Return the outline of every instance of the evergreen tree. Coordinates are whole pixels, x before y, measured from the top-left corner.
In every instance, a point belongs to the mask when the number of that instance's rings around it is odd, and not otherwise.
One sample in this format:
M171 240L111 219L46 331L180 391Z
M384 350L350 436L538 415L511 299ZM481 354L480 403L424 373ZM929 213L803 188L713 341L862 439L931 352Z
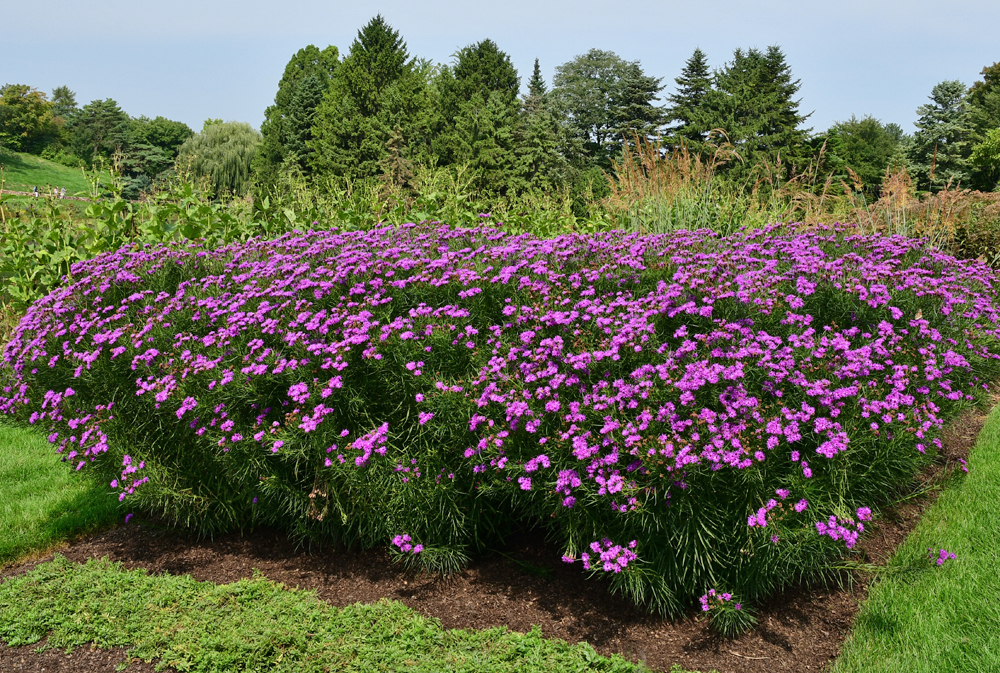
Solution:
M113 99L91 101L74 114L67 124L71 139L71 146L75 155L91 163L98 158L110 159L115 152L120 150L124 151L128 148L131 125L129 117Z
M593 49L557 68L551 97L553 109L564 125L563 152L577 168L609 168L612 157L620 153L623 142L630 139L635 135L651 137L658 135L664 116L663 109L653 104L658 93L662 90L661 79L645 76L639 63L626 61L612 52Z
M437 84L439 95L439 129L434 146L441 165L468 164L477 174L477 186L480 190L501 193L507 190L515 174L514 133L518 120L520 78L509 57L491 40L487 39L459 50L455 55L453 65L441 71Z
M732 61L715 73L713 90L706 95L703 105L706 120L711 128L721 128L744 161L730 164L730 169L739 172L748 171L763 160L774 163L780 155L786 165L793 165L807 154L809 149L805 143L811 129L802 129L801 124L810 116L799 114L799 101L794 98L800 88L800 81L792 79L791 71L780 48L772 45L763 53L754 48L746 52L739 48L735 50Z
M68 86L60 86L53 89L51 99L53 115L65 121L69 120L78 109L78 105L75 92L71 91Z
M288 161L303 169L307 169L311 151L308 144L312 137L312 128L315 112L328 88L339 63L339 50L333 45L321 50L311 44L296 53L286 66L279 84L274 103L265 110L265 119L261 126L262 142L258 153L253 162L253 168L257 181L263 184L270 184L276 179L278 169Z
M321 103L316 110L311 129L312 138L304 143L315 152L309 158L309 165L317 171L353 179L379 176L383 170L390 143L406 157L427 138L427 111L430 107L427 90L427 69L410 60L404 40L379 14L360 30L347 58L339 66ZM402 139L392 140L398 130Z
M676 138L689 144L694 148L700 147L710 130L704 118L704 105L706 98L712 89L712 78L709 69L706 54L697 47L693 54L686 62L680 76L674 79L677 85L676 92L667 98L671 105L667 114L668 120L678 122L668 130Z
M918 119L915 123L918 130L914 133L907 157L911 172L920 189L938 190L951 183L952 187L969 184L971 175L968 159L972 148L970 140L973 131L967 101L967 89L961 81L953 80L939 83L932 88L929 104L924 104L917 109Z
M528 85L528 92L522 102L520 117L514 139L518 190L524 191L539 189L552 192L562 184L566 168L566 161L559 152L558 123L549 105L546 85L540 71L539 62L536 57L533 73Z
M539 60L537 57L534 62L533 71L528 87L528 98L535 101L543 101L548 91L540 70Z

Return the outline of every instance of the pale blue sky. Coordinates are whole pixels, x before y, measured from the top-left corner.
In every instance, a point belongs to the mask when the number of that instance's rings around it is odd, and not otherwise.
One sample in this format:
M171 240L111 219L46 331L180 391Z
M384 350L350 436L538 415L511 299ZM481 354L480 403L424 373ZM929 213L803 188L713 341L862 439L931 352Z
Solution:
M996 0L891 0L843 0L819 4L784 0L687 2L640 0L555 2L550 0L439 0L411 1L274 0L163 0L153 3L119 0L49 0L43 3L5 1L0 14L0 83L26 83L47 92L64 83L74 90L80 103L112 97L131 115L163 116L185 122L197 131L206 117L245 121L259 127L287 60L302 46L335 44L345 54L360 27L379 11L404 36L411 54L446 63L457 49L489 37L510 55L525 83L537 56L549 83L556 66L592 48L614 51L626 60L640 60L647 74L664 78L668 92L694 47L702 47L714 68L729 60L735 48L782 46L794 75L801 80L801 111L814 113L807 124L821 131L835 121L870 114L912 132L916 108L925 102L934 83L950 78L971 84L984 66L1000 60L1000 3Z

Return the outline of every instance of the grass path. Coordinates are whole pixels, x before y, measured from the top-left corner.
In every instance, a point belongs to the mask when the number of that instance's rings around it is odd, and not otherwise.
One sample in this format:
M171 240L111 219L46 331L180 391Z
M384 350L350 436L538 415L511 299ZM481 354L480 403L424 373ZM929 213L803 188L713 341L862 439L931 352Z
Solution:
M1000 406L994 407L969 458L967 477L945 490L928 510L915 531L897 551L890 565L920 564L932 547L935 555L942 547L958 556L941 567L914 574L890 575L872 585L868 598L855 620L854 631L845 645L832 673L913 673L951 671L970 673L1000 671Z
M143 570L126 571L108 561L91 560L82 566L57 555L54 561L40 565L28 573L0 583L0 639L12 646L33 644L48 635L48 646L66 648L94 643L99 647L128 646L132 655L147 661L158 660L179 670L218 671L283 671L308 673L326 671L410 671L414 672L469 671L525 673L603 671L610 673L639 673L645 669L617 656L601 657L588 644L570 645L562 641L544 638L537 628L524 635L501 627L479 630L444 630L436 619L426 618L398 602L383 599L372 605L356 604L341 608L330 607L311 591L290 590L260 577L224 585L195 581L189 576L149 575Z

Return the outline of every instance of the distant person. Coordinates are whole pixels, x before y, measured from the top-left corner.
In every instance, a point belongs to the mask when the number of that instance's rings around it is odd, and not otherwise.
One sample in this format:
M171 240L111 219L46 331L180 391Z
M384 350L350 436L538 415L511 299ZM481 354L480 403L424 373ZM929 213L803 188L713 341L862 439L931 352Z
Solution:
M32 192L33 196L37 198L39 195L37 186L33 186L33 188Z
M63 188L61 188L59 197L60 199L64 199L65 198L66 190L64 186Z

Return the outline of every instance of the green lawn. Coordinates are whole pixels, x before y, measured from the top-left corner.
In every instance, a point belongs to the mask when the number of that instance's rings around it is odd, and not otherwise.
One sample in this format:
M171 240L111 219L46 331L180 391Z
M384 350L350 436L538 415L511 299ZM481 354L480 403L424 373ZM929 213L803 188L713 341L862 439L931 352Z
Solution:
M58 555L54 561L0 584L0 639L12 646L34 643L48 635L47 646L65 648L94 644L100 647L124 646L132 649L131 656L161 661L180 670L217 671L414 671L548 672L597 671L636 673L647 670L618 656L608 658L597 655L590 645L545 639L537 629L522 635L500 627L481 630L444 630L436 619L426 618L398 602L383 599L377 603L334 608L319 600L313 591L290 590L260 577L225 585L194 581L190 576L148 575L143 570L125 571L106 560L77 565Z
M0 149L0 162L4 167L4 190L21 191L30 191L36 186L43 192L48 186L48 193L54 187L65 187L67 195L74 195L79 192L88 192L88 184L80 168L71 168L33 155Z
M10 426L0 419L0 526L0 567L31 553L48 549L64 540L108 527L122 520L125 514L109 488L94 484L72 472L72 468L58 460L53 448L39 432Z
M1000 405L992 411L969 459L969 475L946 489L925 514L917 528L897 552L890 565L922 564L928 548L949 550L957 555L957 559L919 573L890 575L875 584L856 619L854 629L832 673L910 673L956 671L967 673L1000 671Z

